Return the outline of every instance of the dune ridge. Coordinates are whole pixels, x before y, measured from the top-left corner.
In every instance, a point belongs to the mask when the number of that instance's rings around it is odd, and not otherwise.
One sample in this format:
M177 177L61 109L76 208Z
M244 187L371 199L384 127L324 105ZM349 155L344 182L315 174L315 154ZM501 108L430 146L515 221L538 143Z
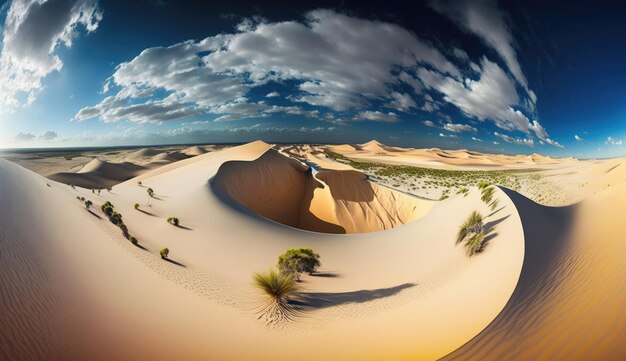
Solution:
M622 185L578 204L565 207L547 207L539 205L519 194L505 189L506 193L513 201L521 217L525 236L525 257L521 275L513 295L500 315L480 334L462 347L442 360L553 360L557 359L580 360L617 360L626 358L626 347L622 338L626 331L626 264L623 257L626 253L626 243L623 236L626 232L624 222L608 214L617 214L626 200L626 186Z

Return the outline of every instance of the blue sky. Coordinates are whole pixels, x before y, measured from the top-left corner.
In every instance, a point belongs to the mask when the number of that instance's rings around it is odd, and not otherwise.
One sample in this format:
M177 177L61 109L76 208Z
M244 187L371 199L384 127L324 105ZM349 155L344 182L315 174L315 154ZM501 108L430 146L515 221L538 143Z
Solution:
M386 144L416 147L467 148L486 152L537 153L560 156L607 157L625 154L626 72L625 23L626 7L609 3L591 6L569 2L544 4L540 2L500 3L493 1L432 1L410 4L385 2L384 7L356 2L303 2L288 6L242 3L231 5L168 1L16 0L4 3L0 11L2 46L0 50L0 147L51 147L235 142L262 139L273 142L359 143L375 138Z

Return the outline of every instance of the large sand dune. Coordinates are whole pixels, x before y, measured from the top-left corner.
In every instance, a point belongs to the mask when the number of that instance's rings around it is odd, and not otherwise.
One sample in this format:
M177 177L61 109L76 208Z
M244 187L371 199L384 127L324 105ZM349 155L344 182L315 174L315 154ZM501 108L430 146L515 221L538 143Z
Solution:
M174 163L141 175L144 185L155 188L156 197L143 212L133 210L133 203L146 201L145 188L137 186L136 179L115 187L114 192L96 196L83 189L72 190L43 178L1 160L2 198L8 205L20 201L19 212L2 210L2 226L11 224L23 235L17 242L32 240L32 248L18 246L10 234L2 234L2 245L10 249L8 260L2 263L2 283L11 287L3 294L2 315L16 315L3 320L2 340L10 340L3 351L10 358L115 359L256 359L288 360L296 355L303 360L335 359L434 358L444 356L481 331L503 308L515 287L523 259L521 224L510 201L501 193L503 209L488 218L495 236L481 257L469 258L454 241L455 227L430 227L434 224L459 224L471 208L489 213L476 192L447 200L416 221L385 231L350 236L305 232L241 212L222 202L213 192L208 183L226 161L255 161L270 149L265 143L254 143ZM333 277L304 277L303 294L308 306L304 315L282 329L268 329L256 316L255 306L261 299L251 285L251 273L269 268L284 249L300 246L312 246L324 257L322 273ZM145 250L130 245L96 208L106 200L112 201ZM27 309L55 305L40 298L38 290L44 286L60 298L58 306L42 313L41 319L32 319ZM35 272L31 267L41 267L42 280L22 279L12 269ZM75 195L93 199L97 217L86 211ZM159 260L158 249L169 246L173 261L183 266ZM164 220L173 214L181 218L183 228L172 227ZM40 263L30 256L34 247L46 262ZM55 204L55 211L49 215L41 204ZM32 263L30 267L20 268L25 259ZM325 347L310 348L311 341ZM11 301L16 294L22 302Z
M279 154L276 150L269 149L259 158L253 161L233 161L222 164L212 183L217 192L228 198L269 219L294 227L314 231L332 233L360 233L384 230L410 222L426 214L435 202L420 199L368 182L363 174L354 170L340 171L326 171L314 175L308 166Z
M623 258L626 254L626 223L620 214L626 201L626 188L623 183L619 188L603 192L588 200L574 206L555 208L541 206L514 192L506 191L520 213L525 236L525 256L521 276L511 299L500 315L478 336L444 359L452 360L626 360L626 345L623 338L626 333L626 265Z
M240 360L434 360L448 355L452 359L596 359L603 360L622 359L625 349L620 339L626 324L624 254L626 225L619 211L626 200L624 185L606 188L579 204L565 208L540 207L515 192L496 190L500 205L492 212L482 201L476 188L432 205L412 222L404 219L385 230L350 235L309 232L267 220L265 199L251 199L260 183L268 198L283 201L302 213L302 197L283 193L281 186L300 195L313 190L308 212L349 230L344 215L365 225L384 209L397 211L388 221L404 214L411 203L384 204L400 194L380 186L372 196L362 175L353 171L308 171L304 164L286 158L261 141L167 164L116 186L113 192L95 196L87 189L65 187L0 159L0 258L0 325L0 359L94 359L143 360L197 359ZM323 258L319 277L303 276L302 296L306 305L302 315L282 328L268 328L258 317L256 305L262 299L251 284L251 273L269 269L286 248L312 246ZM470 258L455 240L457 227L473 209L484 213L489 240L483 253ZM98 209L106 201L111 201L143 248L132 246ZM91 214L75 197L84 196L95 203ZM234 197L242 207L226 203L216 187ZM168 246L172 262L160 260L158 250ZM165 221L170 216L180 217L182 227L174 227ZM618 178L620 164L603 175ZM149 208L146 186L156 190ZM370 203L360 214L349 206Z

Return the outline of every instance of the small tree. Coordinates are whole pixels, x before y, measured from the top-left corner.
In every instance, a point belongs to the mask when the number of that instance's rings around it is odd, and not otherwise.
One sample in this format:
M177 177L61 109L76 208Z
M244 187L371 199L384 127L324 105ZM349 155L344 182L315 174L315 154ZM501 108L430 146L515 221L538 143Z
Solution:
M299 275L304 272L312 275L321 264L320 260L320 255L316 253L310 248L300 248L298 249L289 249L283 254L279 256L278 262L277 266L281 273L288 275L292 275L294 279L299 280Z
M178 218L176 217L169 217L167 220L167 222L173 225L178 226L179 226L179 222L180 223Z
M107 187L107 191L110 192L112 191L112 187Z
M88 200L87 201L86 199L85 204L86 209L91 209L89 208L93 205L92 201Z
M169 249L167 248L163 248L160 252L161 258L164 259L168 257L169 253Z
M134 209L137 210L139 209L140 205L137 203L134 204Z
M138 246L138 241L136 237L132 236L131 235L130 239L129 239L132 244L136 246L137 244Z
M137 182L138 186L142 187L140 186L142 186L142 182L140 181Z

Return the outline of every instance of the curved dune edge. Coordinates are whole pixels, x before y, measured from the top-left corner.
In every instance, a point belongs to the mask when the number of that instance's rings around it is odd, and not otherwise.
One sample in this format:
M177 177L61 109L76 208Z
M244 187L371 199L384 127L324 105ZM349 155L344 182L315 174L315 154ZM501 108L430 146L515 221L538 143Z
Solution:
M484 253L469 259L461 246L454 246L456 228L473 208L489 214L477 191L441 202L420 220L383 232L343 236L305 232L246 216L226 206L208 189L207 182L227 160L255 160L270 147L260 142L200 156L142 174L143 185L155 188L157 196L147 214L132 210L135 202L145 200L145 187L138 187L135 179L115 187L114 192L95 196L85 189L74 190L47 180L0 160L2 183L1 198L17 205L9 212L0 212L3 227L10 223L20 235L21 248L11 242L9 261L1 263L3 284L10 285L9 294L38 303L36 290L46 284L59 299L57 308L44 312L38 322L23 322L31 316L16 303L1 303L17 318L1 321L15 326L0 332L17 332L7 339L19 340L20 347L1 348L12 358L36 358L45 355L63 355L65 359L242 359L289 360L296 354L303 360L338 359L436 359L459 347L486 327L505 306L517 283L523 260L523 236L520 220L510 200L499 192L501 208L486 220L495 233ZM312 299L324 300L286 330L268 330L257 320L251 307L258 297L250 285L251 272L267 269L286 248L312 246L323 256L323 272L336 277L305 277L304 290ZM78 194L94 200L96 208L106 200L112 201L147 252L118 241L119 233L112 225L87 213L75 198ZM30 247L45 255L46 262L37 265L47 277L23 285L13 279L15 263L32 257L24 252ZM164 245L170 248L173 259L187 267L184 271L154 255ZM215 281L205 293L187 270L212 277ZM166 216L178 215L187 229L179 229L165 223ZM56 212L47 212L40 204L54 204ZM42 332L48 325L56 325L52 333ZM152 257L151 266L146 268L144 257ZM55 323L54 314L67 323ZM5 246L10 235L1 235Z
M222 164L211 181L212 187L223 199L242 205L256 214L285 225L306 230L325 233L361 233L387 230L413 221L422 217L429 212L436 202L407 195L369 182L363 173L353 170L325 171L314 175L309 167L295 160L282 155L273 149L269 149L258 158L250 161L228 161Z
M626 331L626 265L623 258L626 253L626 224L620 216L626 203L626 186L622 185L617 188L611 189L573 206L555 208L542 206L510 190L504 190L512 200L520 215L525 232L525 258L519 282L510 300L500 314L483 332L459 349L442 359L444 360L626 360L626 345L623 338Z

